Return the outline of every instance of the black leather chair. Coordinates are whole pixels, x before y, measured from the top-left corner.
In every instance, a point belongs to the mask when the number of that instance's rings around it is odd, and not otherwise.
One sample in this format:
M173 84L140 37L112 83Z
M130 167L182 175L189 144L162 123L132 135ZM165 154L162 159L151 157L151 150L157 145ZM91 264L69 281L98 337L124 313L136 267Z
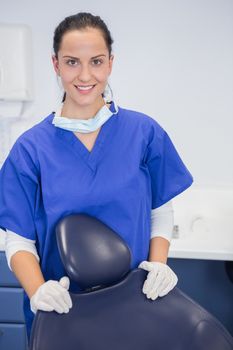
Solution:
M219 321L176 287L167 296L151 301L141 291L147 272L141 269L136 269L129 271L131 255L129 248L119 236L102 222L85 214L79 214L66 217L59 222L56 229L57 238L60 254L68 276L82 287L82 292L70 294L74 305L68 314L58 314L54 312L48 312L38 311L34 320L30 342L30 350L162 350L233 350L233 339Z

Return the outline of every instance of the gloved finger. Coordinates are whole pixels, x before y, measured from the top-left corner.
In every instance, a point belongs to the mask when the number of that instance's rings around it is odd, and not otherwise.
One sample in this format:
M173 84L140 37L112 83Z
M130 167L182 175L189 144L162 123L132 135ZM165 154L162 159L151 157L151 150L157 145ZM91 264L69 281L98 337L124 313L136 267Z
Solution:
M57 299L54 297L50 296L46 296L43 302L45 302L52 307L53 307L54 311L55 311L60 314L63 313L67 313L69 312L69 308L68 307L63 300L64 299Z
M37 310L40 310L50 312L54 310L53 306L52 306L47 303L43 301L39 301L37 304Z
M56 301L56 303L60 305L62 309L66 310L68 308L69 310L69 300L67 303L66 298L68 298L64 295L68 293L67 290L60 286L59 283L57 283L52 285L47 289L47 293L45 295L44 293L43 299L46 300L50 297L54 300Z
M159 293L160 298L161 297L167 295L176 285L178 281L178 279L176 275L174 274L172 277L172 279L165 289Z
M158 298L158 291L156 290L152 290L154 291L151 291L148 297L148 299L150 299L154 301L155 300Z
M163 271L159 271L153 284L151 289L148 293L148 298L152 298L150 299L155 300L154 297L155 299L158 295L158 291L161 285L162 284L164 283L166 279L166 275Z
M163 296L167 294L174 288L178 281L178 279L176 275L173 271L171 271L169 277L169 282L167 286L165 287L163 291L161 290L159 294L161 295L159 296Z
M154 284L157 277L157 273L153 271L149 272L143 286L143 290L142 290L144 294L150 293L149 292L152 288Z
M69 308L73 307L72 306L72 301L69 292L63 287L58 283L51 285L50 289L50 293L49 294L53 296L61 305L63 308L64 306L64 305Z
M70 296L70 293L68 292L70 284L70 281L68 277L66 276L65 276L61 278L59 282L62 287L66 290L63 294L63 297L65 302L70 309L72 306L72 300Z
M153 287L155 283L157 276L153 275L153 278L151 280L151 285L150 283L148 290L147 288L146 295L149 300L150 299L154 300L158 297L158 293L157 292Z
M160 297L162 292L163 294L163 291L169 289L173 284L173 276L174 274L172 270L166 265L164 269L162 270L161 271L162 274L163 272L164 278L163 280L158 287L158 293Z
M70 296L70 293L66 290L64 288L64 292L62 292L62 296L65 303L69 309L72 307L72 300Z
M59 296L65 289L60 285L58 281L51 281L51 283L46 285L41 291L40 290L41 295L45 296L49 295L54 296Z
M158 267L157 265L153 267L153 270L148 273L146 281L145 280L143 291L145 294L149 292L154 284L157 277L157 275L159 271L159 265Z
M69 307L65 299L64 298L64 293L63 295L59 295L61 296L57 298L54 298L54 301L60 309L62 313L63 312L68 313L69 311Z
M55 296L59 298L59 296L60 296L66 292L67 292L67 290L59 284L60 283L56 281L55 283L51 284L50 285L50 286L43 291L43 295L48 295Z
M151 264L151 263L147 261L145 261L141 262L138 266L138 268L144 269L144 270L148 271L148 272L153 270L153 264Z
M165 290L166 293L167 289L169 291L172 285L172 280L170 279L165 279L158 288L157 290L158 292L158 296L161 296L159 297L166 295L168 292L165 294L163 294Z
M153 283L152 288L153 290L157 290L158 288L163 282L166 278L166 273L165 275L164 271L160 271L162 270L158 271L156 275L154 275Z
M63 277L59 280L59 284L64 288L67 290L68 290L70 285L70 281L68 277L66 276Z

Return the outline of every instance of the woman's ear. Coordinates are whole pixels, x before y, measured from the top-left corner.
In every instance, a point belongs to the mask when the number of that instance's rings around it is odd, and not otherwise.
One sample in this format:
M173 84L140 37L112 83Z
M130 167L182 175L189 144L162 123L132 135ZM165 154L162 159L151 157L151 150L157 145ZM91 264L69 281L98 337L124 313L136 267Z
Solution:
M109 70L110 68L109 74L111 74L113 63L114 55L111 55L109 59Z
M57 57L54 55L52 55L52 59L53 65L55 71L58 76L60 75L59 69L59 65Z

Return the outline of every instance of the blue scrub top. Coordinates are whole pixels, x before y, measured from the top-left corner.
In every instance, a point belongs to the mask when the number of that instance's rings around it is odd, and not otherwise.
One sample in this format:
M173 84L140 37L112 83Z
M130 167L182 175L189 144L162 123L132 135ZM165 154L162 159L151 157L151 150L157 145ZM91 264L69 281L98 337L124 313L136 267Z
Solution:
M141 261L148 259L150 237L151 209L157 208L183 191L191 185L193 180L191 175L182 161L168 135L154 119L141 113L125 109L119 108L118 113L111 116L101 128L91 153L84 145L72 132L55 127L52 123L53 113L25 132L17 139L0 171L0 228L8 229L31 240L36 240L36 246L40 259L40 264L45 280L57 280L66 274L59 255L55 234L55 226L60 219L68 215L78 213L85 213L95 217L110 227L126 241L132 252L131 268L136 268ZM34 314L30 310L29 300L25 293L24 309L28 333L29 335ZM71 283L71 291L78 291L78 286ZM109 108L114 109L114 104Z

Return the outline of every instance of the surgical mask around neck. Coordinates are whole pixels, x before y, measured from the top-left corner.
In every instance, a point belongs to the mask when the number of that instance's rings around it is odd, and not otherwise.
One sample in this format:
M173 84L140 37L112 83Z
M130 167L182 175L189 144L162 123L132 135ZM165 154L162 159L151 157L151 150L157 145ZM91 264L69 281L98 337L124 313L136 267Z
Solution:
M114 111L112 112L106 105L106 104L101 108L93 118L90 118L86 120L84 119L70 118L62 117L61 114L63 103L60 107L55 113L55 115L53 119L52 124L59 128L70 131L84 133L89 133L95 131L103 125L113 114L117 114L118 112L118 108L114 102L113 103Z

